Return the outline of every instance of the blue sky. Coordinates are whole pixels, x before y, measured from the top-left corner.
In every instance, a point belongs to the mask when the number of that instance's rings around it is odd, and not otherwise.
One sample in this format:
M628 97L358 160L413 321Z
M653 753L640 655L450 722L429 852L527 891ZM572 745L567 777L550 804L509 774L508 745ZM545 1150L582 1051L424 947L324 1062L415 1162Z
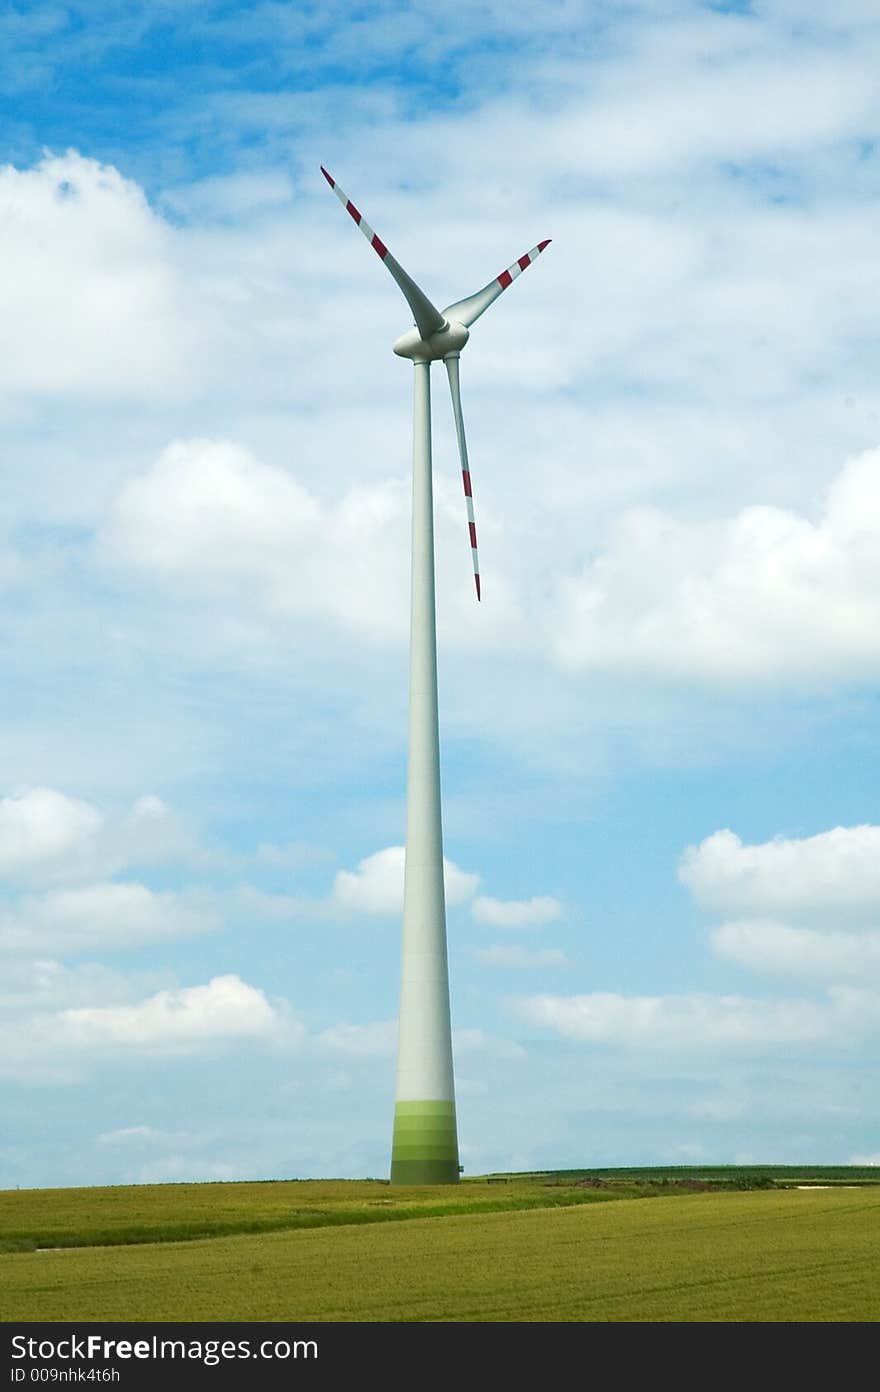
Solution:
M544 236L554 245L475 326L461 380L481 545L484 603L475 605L450 409L435 373L435 474L445 835L460 1137L466 1169L744 1161L878 1162L880 535L880 291L876 277L880 24L868 3L676 4L199 4L11 7L0 22L4 101L0 199L8 350L0 371L5 486L0 504L4 739L0 742L1 1186L388 1173L393 1092L405 775L410 397L409 369L389 351L410 318L402 298L323 184L323 161L427 294L442 304L468 294Z

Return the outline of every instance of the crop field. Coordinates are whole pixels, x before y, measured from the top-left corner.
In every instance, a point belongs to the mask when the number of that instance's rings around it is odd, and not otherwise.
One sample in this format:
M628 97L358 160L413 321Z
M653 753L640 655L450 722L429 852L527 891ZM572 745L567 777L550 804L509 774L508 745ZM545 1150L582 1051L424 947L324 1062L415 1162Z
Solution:
M734 1171L717 1176L655 1171L606 1171L589 1176L521 1176L466 1182L454 1189L394 1190L377 1181L317 1181L7 1192L0 1195L0 1227L7 1250L0 1257L0 1312L6 1321L237 1321L876 1321L880 1315L880 1188L846 1172L739 1175L749 1187L737 1190Z
M298 1181L253 1183L175 1184L48 1190L0 1191L0 1253L41 1249L180 1241L237 1234L372 1223L426 1216L577 1205L639 1195L641 1187L636 1181L596 1188L585 1187L577 1181L543 1182L532 1179L510 1179L501 1189L497 1181L471 1182L466 1185L399 1189L378 1181Z

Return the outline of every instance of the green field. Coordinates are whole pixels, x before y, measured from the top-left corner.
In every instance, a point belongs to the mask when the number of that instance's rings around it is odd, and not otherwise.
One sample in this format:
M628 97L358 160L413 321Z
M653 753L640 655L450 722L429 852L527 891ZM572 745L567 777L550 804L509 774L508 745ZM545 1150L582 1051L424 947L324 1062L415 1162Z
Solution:
M518 1177L503 1181L469 1181L466 1185L400 1189L379 1181L305 1181L205 1184L174 1184L50 1190L0 1191L0 1252L26 1251L40 1248L96 1246L193 1240L202 1238L373 1223L429 1216L576 1205L638 1195L642 1187L636 1182L615 1184L607 1189L583 1188L576 1180L546 1181Z
M508 1178L505 1182L469 1181L454 1189L400 1190L375 1181L320 1181L7 1192L0 1195L0 1230L10 1250L0 1257L0 1308L4 1320L535 1321L875 1321L880 1315L880 1186L860 1183L856 1172L808 1172L781 1173L641 1171ZM736 1191L736 1180L770 1187ZM831 1186L800 1190L796 1182Z

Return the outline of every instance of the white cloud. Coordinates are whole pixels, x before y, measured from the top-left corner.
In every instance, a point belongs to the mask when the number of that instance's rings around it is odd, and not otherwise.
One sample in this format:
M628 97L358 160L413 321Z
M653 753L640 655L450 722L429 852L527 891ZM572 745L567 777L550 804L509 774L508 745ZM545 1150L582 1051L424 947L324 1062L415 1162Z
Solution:
M129 481L116 498L102 536L102 553L117 564L132 567L179 585L182 580L196 596L243 600L279 619L326 614L371 639L401 638L406 630L406 547L395 544L407 527L408 489L403 479L341 488L338 503L324 504L284 469L259 462L246 450L227 440L180 440L167 447L149 471Z
M52 953L63 956L98 948L110 951L124 949L146 941L175 938L212 930L219 925L219 917L210 898L169 891L153 891L139 883L107 882L87 886L51 890L41 896L26 896L13 908L0 912L0 951L31 956Z
M855 933L842 931L824 932L793 927L770 920L747 920L725 923L711 933L711 943L716 953L724 959L750 970L794 978L808 978L827 982L880 980L880 932Z
M780 838L754 845L745 844L730 829L719 830L683 854L678 876L701 904L727 912L761 915L817 913L828 915L827 926L834 927L840 915L880 912L880 826L838 827L808 838Z
M94 859L96 842L103 825L103 818L96 808L84 801L67 796L53 789L40 786L0 799L0 873L7 877L42 875L52 876L69 869L72 863L84 860L90 863Z
M855 1154L845 1163L855 1166L880 1166L880 1152L865 1154Z
M399 914L403 907L405 855L404 846L393 846L375 853L360 862L356 872L340 871L335 878L332 894L333 901L348 912L381 915ZM479 882L479 876L463 871L448 859L444 857L444 880L447 906L453 907L465 902L474 892Z
M827 1001L788 999L753 999L735 996L692 995L627 997L609 992L567 997L546 995L522 998L514 1002L515 1013L532 1025L573 1040L625 1049L661 1049L686 1050L694 1048L757 1049L773 1046L846 1045L877 1026L878 996L851 988L836 987L829 991Z
M16 351L5 355L0 372L0 393L75 393L97 398L118 395L155 399L181 393L193 377L192 333L183 309L185 297L169 258L169 228L150 208L141 189L114 169L71 151L62 156L45 156L33 169L0 168L0 200L4 273L0 295L3 319Z
M155 794L140 795L127 810L101 810L94 805L50 787L37 787L18 792L0 800L0 871L7 880L28 883L74 883L112 875L125 866L155 864L174 859L207 863L209 856L200 846L194 832Z
M98 1065L124 1068L137 1054L198 1053L235 1041L254 1041L277 1047L299 1046L306 1031L283 1002L270 1003L263 992L232 974L213 978L205 985L190 987L165 987L139 998L135 992L150 980L146 972L127 978L92 965L71 971L53 963L37 963L17 972L26 992L0 1022L0 1075L22 1082L83 1083ZM107 1142L126 1139L123 1131L107 1138Z
M694 62L702 45L695 44L690 63L681 63L685 51L678 50L679 66L689 68L687 85L664 64L644 73L645 81L637 89L616 90L611 73L577 113L579 141L566 162L579 165L583 171L615 178L647 176L716 161L747 161L764 158L784 159L789 154L837 140L865 119L871 119L873 105L869 70L862 65L842 64L835 53L804 54L796 70L784 71L776 54L750 51L730 25L726 31L727 42L716 49L712 64ZM659 35L648 30L658 49L664 46ZM571 110L563 117L570 138Z
M650 508L629 511L616 523L602 553L574 577L563 578L552 642L557 659L566 666L649 673L659 677L738 684L792 677L857 678L880 669L880 450L871 450L850 461L829 488L826 510L818 521L779 507L749 506L725 522L684 521Z
M64 1034L72 1046L90 1049L109 1046L143 1050L185 1050L233 1040L270 1039L278 1036L282 1026L282 1019L261 990L248 985L237 976L232 974L214 978L205 985L161 991L137 1005L82 1008L62 1012L58 1018Z
M488 948L475 950L474 957L484 965L506 969L539 969L547 967L560 967L568 964L568 959L563 951L551 948L530 951L518 945L496 945Z
M471 912L476 921L497 927L514 928L528 927L556 921L563 915L563 906L557 899L547 896L536 896L524 901L511 900L505 901L487 896L479 896L473 901Z

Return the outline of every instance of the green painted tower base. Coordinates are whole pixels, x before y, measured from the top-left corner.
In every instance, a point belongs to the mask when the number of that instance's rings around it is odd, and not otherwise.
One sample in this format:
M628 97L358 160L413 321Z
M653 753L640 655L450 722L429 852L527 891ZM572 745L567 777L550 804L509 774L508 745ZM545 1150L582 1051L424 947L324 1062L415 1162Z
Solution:
M455 1101L403 1101L397 1103L395 1109L391 1171L391 1183L403 1185L437 1185L459 1183L459 1165Z

